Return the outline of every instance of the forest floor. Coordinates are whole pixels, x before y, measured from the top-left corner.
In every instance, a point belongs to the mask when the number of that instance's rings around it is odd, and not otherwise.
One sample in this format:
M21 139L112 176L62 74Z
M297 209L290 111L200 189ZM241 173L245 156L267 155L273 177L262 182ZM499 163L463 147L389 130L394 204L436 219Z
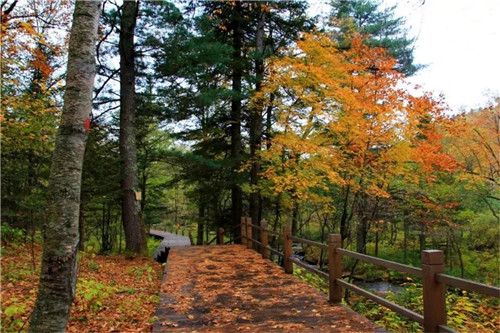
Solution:
M121 255L100 255L82 252L79 256L79 268L76 297L73 303L68 326L68 332L150 332L155 319L154 314L159 302L158 294L163 273L163 266L148 258L128 259ZM1 300L1 313L2 332L27 332L29 318L35 302L40 269L41 245L36 243L18 244L7 244L3 243L1 251Z
M238 331L261 332L380 332L384 331L365 318L341 305L331 305L326 295L290 274L285 274L282 268L267 260L262 259L259 254L240 245L216 246L174 248L170 250L166 272L166 279L162 287L161 302L153 332L234 332Z

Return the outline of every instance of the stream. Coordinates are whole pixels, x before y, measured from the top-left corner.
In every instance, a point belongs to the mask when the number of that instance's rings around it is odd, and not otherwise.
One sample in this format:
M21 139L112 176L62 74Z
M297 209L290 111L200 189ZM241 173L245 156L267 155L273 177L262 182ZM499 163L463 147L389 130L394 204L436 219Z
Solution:
M362 287L366 289L371 290L377 293L385 293L389 291L394 293L398 293L402 292L405 288L404 286L386 281L374 281L370 282L366 281L354 281L354 284L360 287Z
M396 283L392 283L388 281L378 280L374 281L370 281L354 280L352 283L358 286L376 293L385 293L389 292L397 293L401 293L405 288L404 286ZM305 259L303 255L294 253L293 257L300 260L304 263L313 268L317 268L316 266L308 263L303 259Z

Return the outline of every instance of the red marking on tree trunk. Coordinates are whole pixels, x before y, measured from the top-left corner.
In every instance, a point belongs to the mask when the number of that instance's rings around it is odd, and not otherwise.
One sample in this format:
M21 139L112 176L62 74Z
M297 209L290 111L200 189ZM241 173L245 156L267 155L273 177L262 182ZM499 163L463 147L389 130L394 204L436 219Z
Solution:
M87 135L89 133L90 129L90 118L87 118L85 121L84 127L86 131Z

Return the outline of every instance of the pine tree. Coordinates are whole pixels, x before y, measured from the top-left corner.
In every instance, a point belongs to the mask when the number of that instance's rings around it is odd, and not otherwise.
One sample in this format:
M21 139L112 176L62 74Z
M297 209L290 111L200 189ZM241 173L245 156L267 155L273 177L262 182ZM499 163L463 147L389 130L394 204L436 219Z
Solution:
M332 2L332 22L334 26L340 26L341 30L337 37L343 47L348 47L349 43L349 38L353 31L369 35L369 38L365 40L366 45L385 48L389 55L395 58L398 62L395 68L399 71L407 75L411 75L421 69L422 65L414 64L413 47L415 40L408 37L408 30L404 27L405 23L403 18L394 16L395 6L382 9L377 1L371 0L355 0L351 1L338 1Z
M135 67L134 32L136 24L139 3L133 0L126 0L123 5L121 19L120 39L119 43L120 55L120 144L121 166L122 212L122 221L124 228L126 244L126 251L137 254L146 254L147 246L146 235L140 209L140 193L138 183L137 158L135 118L136 118L136 94L135 90L136 82Z

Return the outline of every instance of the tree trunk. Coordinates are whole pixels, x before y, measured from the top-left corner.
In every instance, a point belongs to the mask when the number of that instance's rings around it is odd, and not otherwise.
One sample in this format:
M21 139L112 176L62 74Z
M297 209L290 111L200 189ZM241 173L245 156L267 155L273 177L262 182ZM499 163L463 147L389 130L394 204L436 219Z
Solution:
M120 141L122 208L122 220L125 234L126 252L145 255L147 251L146 244L146 235L144 226L141 219L139 198L135 193L139 193L137 167L136 144L135 111L136 106L135 93L135 64L134 41L134 32L138 9L138 3L134 0L130 1L124 1L122 10L119 49L120 49Z
M203 234L204 228L205 210L204 203L200 201L198 210L199 210L198 214L199 220L198 219L197 234L197 238L196 245L203 245Z
M299 213L300 205L297 199L294 199L292 217L292 235L297 236L298 226Z
M424 224L422 222L421 226L421 230L419 236L419 241L420 253L425 250L426 244L426 228Z
M342 243L342 245L344 244L344 240L346 240L348 235L348 230L347 225L348 221L348 207L350 191L350 185L347 185L346 189L345 190L345 194L343 203L342 208L342 213L340 221L340 231Z
M89 118L92 108L92 97L95 74L95 46L98 24L100 1L76 1L69 44L67 77L63 111L52 161L49 190L49 218L44 228L44 247L40 280L37 297L29 328L29 332L65 332L72 301L74 297L77 273L77 255L79 239L79 209L83 160L88 131Z
M249 214L252 219L252 224L260 225L260 192L257 188L259 180L260 164L260 157L257 155L261 148L262 138L262 115L263 105L262 101L258 99L252 107L251 112L250 137L250 157L251 163L250 180L251 189L249 207ZM257 26L256 41L255 69L256 81L255 93L259 93L262 89L262 81L264 73L264 66L263 62L264 50L264 35L265 11L261 11ZM255 237L259 237L258 231Z
M404 263L406 264L408 263L407 248L407 242L409 230L408 225L407 216L405 213L404 222L403 220L404 228L403 241L404 259Z
M357 241L356 246L357 252L360 253L366 254L366 243L367 239L368 223L368 217L362 215L358 223L356 238Z
M273 104L275 96L272 92L270 96L269 106L267 107L266 114L266 129L265 134L266 140L266 149L270 149L271 145L272 145L271 141L272 137L272 123L273 117L272 112L273 108Z
M85 203L83 198L81 198L79 208L80 206L79 215L79 237L80 235L79 244L79 250L84 251L85 249L85 218L84 213Z
M232 170L232 176L233 182L231 194L232 200L232 221L234 227L240 224L242 213L242 190L239 183L240 176L239 172L242 148L241 135L241 116L242 74L243 68L241 52L242 48L243 31L241 25L241 2L236 0L234 8L234 14L232 23L233 27L233 47L234 51L233 55L232 74L232 90L231 113L231 158L233 163ZM237 233L240 229L236 228Z
M143 169L141 173L141 185L140 183L141 195L140 207L141 209L142 215L145 216L146 212L145 210L146 206L146 198L147 180L148 180L146 168Z

